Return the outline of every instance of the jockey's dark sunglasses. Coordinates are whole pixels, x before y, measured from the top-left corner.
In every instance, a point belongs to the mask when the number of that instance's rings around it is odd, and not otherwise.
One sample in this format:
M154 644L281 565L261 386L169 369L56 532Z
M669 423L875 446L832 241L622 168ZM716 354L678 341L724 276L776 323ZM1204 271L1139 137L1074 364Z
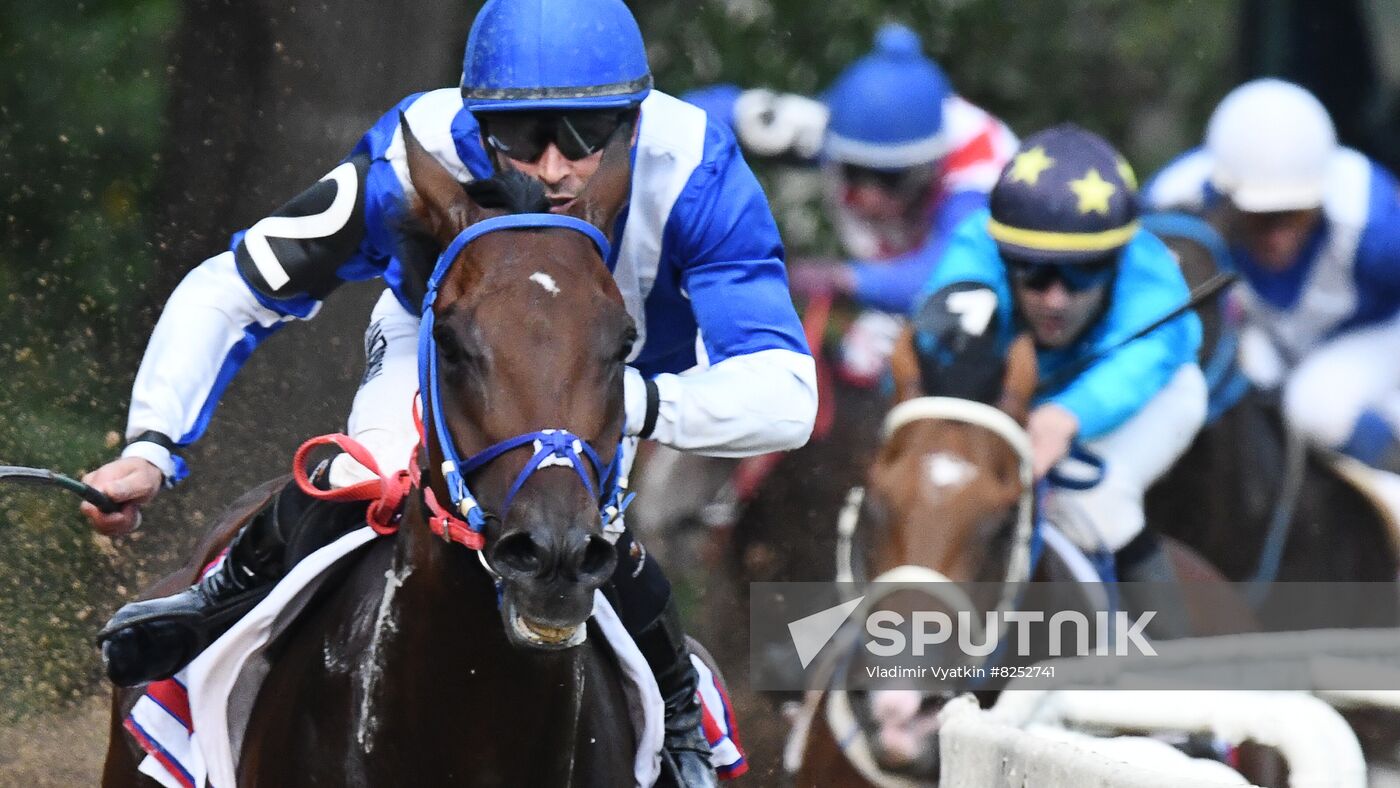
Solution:
M615 133L635 116L635 110L587 110L556 113L521 112L482 114L477 115L484 138L489 146L512 159L527 163L536 162L552 142L568 160L574 161L588 157L603 148Z
M1114 276L1117 266L1117 255L1111 255L1094 261L1071 263L1049 263L1015 259L1006 259L1008 271L1016 283L1032 291L1041 292L1048 290L1056 281L1060 281L1069 292L1080 292L1093 289L1108 283Z
M931 180L931 167L927 165L907 168L891 169L880 169L844 163L841 166L841 177L850 187L872 186L891 193L902 193L919 190Z

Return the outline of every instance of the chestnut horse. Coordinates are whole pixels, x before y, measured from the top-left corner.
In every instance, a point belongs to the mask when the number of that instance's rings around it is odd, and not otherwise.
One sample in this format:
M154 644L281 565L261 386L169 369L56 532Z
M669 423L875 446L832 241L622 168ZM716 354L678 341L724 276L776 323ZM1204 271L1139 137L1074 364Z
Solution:
M885 418L879 451L869 470L858 519L843 516L838 526L838 580L908 583L936 581L1000 583L973 589L974 600L951 592L944 598L962 608L1007 611L1023 603L1018 594L1024 583L1062 581L1047 613L1067 605L1084 613L1109 609L1111 592L1098 582L1088 560L1049 524L1036 525L1029 441L1023 428L1037 384L1037 359L1030 336L1022 336L1010 346L998 392L975 393L979 400L929 395L949 392L971 397L962 380L931 380L921 376L910 333L906 332L893 357L896 396L900 401ZM838 668L817 675L789 747L789 765L798 767L795 786L936 784L939 775L938 714L957 691L952 687L935 691L900 689L826 691L865 674L866 654L861 648ZM1210 635L1253 627L1242 597L1212 608L1188 596L1186 615L1193 632ZM1167 550L1181 577L1220 584L1224 579L1190 550L1169 542ZM878 609L901 610L913 601L908 592L897 591L876 602ZM994 703L1000 683L971 683L984 707ZM1044 655L994 657L1001 666L1032 664Z
M462 187L415 139L402 122L417 216L444 252L429 283L420 352L426 455L420 481L407 491L396 535L371 542L312 602L296 625L268 648L270 667L251 709L237 764L238 786L528 785L615 786L633 784L637 745L618 663L587 622L598 591L616 566L614 548L601 533L615 495L623 424L623 369L635 331L606 263L608 239L594 228L611 228L629 187L626 135L616 135L571 217L550 215L537 183L514 175ZM135 774L133 748L114 737L103 785L155 784Z
M908 336L894 358L899 404L887 416L878 453L869 470L857 521L843 516L837 574L850 567L850 580L898 581L1005 582L1006 593L992 604L1005 607L1015 589L1028 580L1067 580L1076 576L1057 553L1049 550L1033 568L1029 551L1034 510L1028 442L1022 427L1036 383L1036 358L1028 337L1018 340L1011 349L996 407L971 400L923 396ZM789 747L791 765L798 767L795 786L908 784L936 782L938 771L937 728L939 710L955 693L906 690L825 690L842 677L828 671L810 693ZM839 670L853 676L864 670L858 655ZM900 592L880 602L881 608L900 603ZM1085 593L1085 607L1093 606L1093 593Z

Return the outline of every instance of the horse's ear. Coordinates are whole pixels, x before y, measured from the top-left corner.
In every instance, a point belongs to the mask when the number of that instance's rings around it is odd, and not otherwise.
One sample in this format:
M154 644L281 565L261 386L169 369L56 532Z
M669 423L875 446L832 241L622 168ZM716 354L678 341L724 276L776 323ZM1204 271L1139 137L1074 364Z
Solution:
M617 215L629 197L631 184L631 161L630 156L633 132L639 117L619 128L606 145L598 168L566 213L594 225L611 241Z
M1038 383L1038 362L1033 339L1029 333L1023 333L1013 341L1007 354L1001 394L997 406L1024 426L1029 415L1030 405Z
M413 133L404 114L400 111L400 123L410 178L418 197L414 202L414 212L444 245L464 228L473 223L477 208L457 181L422 145Z
M902 402L923 395L920 367L914 343L914 330L912 326L906 326L897 341L891 358L891 369L895 386L895 401Z

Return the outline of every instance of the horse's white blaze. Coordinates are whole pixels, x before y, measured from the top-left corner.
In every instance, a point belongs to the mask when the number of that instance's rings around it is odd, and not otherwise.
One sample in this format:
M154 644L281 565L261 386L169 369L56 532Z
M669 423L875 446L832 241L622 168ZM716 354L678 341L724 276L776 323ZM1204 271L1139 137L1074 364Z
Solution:
M979 475L978 468L966 459L955 454L940 451L929 454L925 457L925 468L928 480L940 494L953 494L965 487Z
M411 572L411 567L405 566L397 571L390 569L385 571L385 585L378 609L371 641L361 665L362 691L356 735L358 743L369 753L373 748L373 738L379 721L371 712L371 699L383 671L381 643L387 633L397 632L397 621L393 601L397 591Z
M553 296L556 296L561 292L555 281L550 275L542 272L535 272L528 278L539 285Z

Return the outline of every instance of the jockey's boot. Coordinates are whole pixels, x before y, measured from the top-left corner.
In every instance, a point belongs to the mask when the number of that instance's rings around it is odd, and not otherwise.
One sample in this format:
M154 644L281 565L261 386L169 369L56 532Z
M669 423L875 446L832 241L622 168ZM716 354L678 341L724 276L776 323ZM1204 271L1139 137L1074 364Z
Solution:
M664 712L664 735L661 776L656 785L660 788L711 788L717 785L717 775L710 758L711 749L703 730L701 705L697 694L699 678L692 661L673 596L670 596L660 616L640 631L631 634L655 676L663 702Z
M711 750L702 725L703 714L698 696L699 676L693 664L670 583L657 561L648 555L644 547L624 528L616 540L617 564L607 589L622 623L637 645L656 679L664 709L664 739L658 788L712 788L717 785L717 775L710 758Z
M311 499L290 482L244 525L231 541L225 559L196 584L174 595L130 603L120 608L97 636L108 676L117 686L131 686L168 678L184 667L266 596L286 571L285 524L296 522Z
M1180 582L1160 539L1155 532L1147 528L1115 554L1118 581L1135 585L1123 588L1123 604L1129 614L1140 615L1150 610L1155 614L1143 630L1153 639L1160 640L1186 637L1192 634L1190 619Z

